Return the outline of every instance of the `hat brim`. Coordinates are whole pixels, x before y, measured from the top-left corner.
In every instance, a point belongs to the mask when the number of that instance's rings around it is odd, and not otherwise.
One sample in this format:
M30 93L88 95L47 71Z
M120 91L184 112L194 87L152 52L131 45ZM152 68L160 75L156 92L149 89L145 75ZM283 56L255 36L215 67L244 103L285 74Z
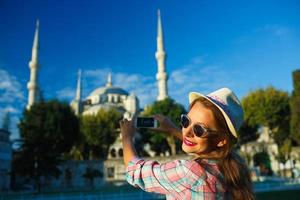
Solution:
M237 134L237 133L232 122L229 117L223 109L217 104L208 97L207 96L197 92L190 92L189 95L189 104L190 104L196 100L197 99L201 97L207 99L209 101L219 109L224 117L228 127L232 135L236 138L238 137Z

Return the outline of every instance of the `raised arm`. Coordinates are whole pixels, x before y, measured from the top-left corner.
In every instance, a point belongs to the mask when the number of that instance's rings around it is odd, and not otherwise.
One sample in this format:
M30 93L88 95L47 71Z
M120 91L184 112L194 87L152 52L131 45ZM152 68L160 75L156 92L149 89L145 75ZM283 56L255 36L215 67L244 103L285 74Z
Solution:
M124 119L119 122L121 130L122 137L123 151L123 157L126 168L127 167L129 162L134 158L138 156L137 155L133 142L133 138L136 131L134 126L133 121L129 121L126 119Z

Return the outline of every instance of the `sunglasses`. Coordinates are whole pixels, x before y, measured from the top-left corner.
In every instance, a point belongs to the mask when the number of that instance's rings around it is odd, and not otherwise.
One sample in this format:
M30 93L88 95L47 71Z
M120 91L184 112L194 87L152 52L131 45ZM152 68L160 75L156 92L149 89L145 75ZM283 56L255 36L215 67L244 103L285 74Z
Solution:
M201 124L199 123L197 123L193 125L192 129L194 133L197 137L201 137L202 136L206 133L217 133L217 131L214 131L209 129L205 127ZM186 128L191 124L191 120L186 114L182 114L181 116L181 120L180 123L182 127Z

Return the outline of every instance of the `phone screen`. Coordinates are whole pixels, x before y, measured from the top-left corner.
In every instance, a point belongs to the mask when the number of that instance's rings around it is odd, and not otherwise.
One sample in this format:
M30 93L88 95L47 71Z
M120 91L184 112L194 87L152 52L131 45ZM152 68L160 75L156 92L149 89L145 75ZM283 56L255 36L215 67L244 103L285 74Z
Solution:
M137 117L136 122L136 127L140 127L143 128L141 127L147 128L156 127L156 120L154 118L148 117Z

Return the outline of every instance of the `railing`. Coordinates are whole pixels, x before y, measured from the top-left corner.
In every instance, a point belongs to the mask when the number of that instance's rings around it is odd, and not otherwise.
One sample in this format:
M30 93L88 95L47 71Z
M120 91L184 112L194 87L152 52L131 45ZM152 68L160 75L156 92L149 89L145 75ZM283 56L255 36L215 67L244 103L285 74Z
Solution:
M19 200L133 200L146 200L165 199L165 195L160 195L153 193L147 193L143 191L127 192L125 190L121 190L116 192L110 193L102 193L100 192L92 194L88 192L71 193L38 194L22 193L13 193L5 195L0 194L0 200L14 200L18 199ZM258 182L254 184L254 191L257 192L276 191L291 190L300 189L300 179L296 181L295 180L291 181L274 181Z
M300 179L296 180L282 181L276 181L262 182L258 182L254 184L254 191L257 192L274 191L289 190L300 189Z
M16 200L14 199L23 200L131 200L135 199L140 200L148 200L165 199L165 196L152 193L148 193L140 191L141 192L136 192L126 193L122 192L109 194L105 193L105 194L100 193L98 194L86 194L82 193L76 194L64 194L64 193L52 195L34 195L22 194L10 196L0 196L0 200Z

